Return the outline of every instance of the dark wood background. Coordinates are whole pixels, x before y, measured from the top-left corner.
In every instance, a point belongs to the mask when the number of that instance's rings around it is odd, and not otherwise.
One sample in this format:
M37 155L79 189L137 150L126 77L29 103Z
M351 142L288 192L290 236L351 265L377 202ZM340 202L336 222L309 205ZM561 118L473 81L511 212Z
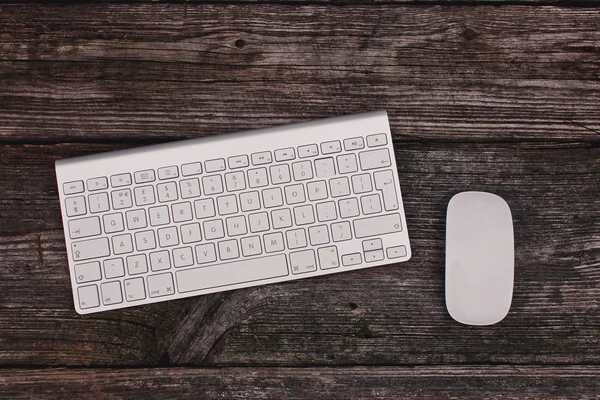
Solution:
M0 398L166 398L173 397L266 399L433 398L600 398L600 10L594 2L536 1L305 1L273 2L0 4ZM414 257L408 263L281 284L246 289L79 317L73 307L53 164L59 158L385 108L390 118ZM503 196L511 206L515 223L516 269L514 300L509 316L498 325L484 328L461 326L447 314L444 302L444 210L451 195L464 190L487 190Z

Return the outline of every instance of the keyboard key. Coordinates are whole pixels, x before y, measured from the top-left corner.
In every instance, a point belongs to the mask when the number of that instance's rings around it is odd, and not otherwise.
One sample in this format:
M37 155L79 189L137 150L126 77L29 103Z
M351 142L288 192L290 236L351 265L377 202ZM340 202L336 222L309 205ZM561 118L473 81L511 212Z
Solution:
M314 182L307 182L307 188L309 200L314 201L326 199L328 196L327 190L327 186L325 181L318 181Z
M358 200L355 198L349 198L347 199L339 200L338 205L339 205L340 215L341 218L348 218L355 217L360 215Z
M312 205L308 204L309 205L298 206L293 209L296 225L303 225L315 223L315 219Z
M217 260L216 251L213 243L206 243L208 244L203 244L195 246L195 249L197 261L198 264L204 264L218 261Z
M260 258L256 258L248 260L242 260L205 267L192 268L176 272L177 278L177 283L179 292L188 292L211 288L261 280L280 277L288 275L288 269L285 255L281 254ZM261 268L255 268L257 262L260 263Z
M96 261L80 264L75 264L75 276L77 283L83 283L100 280L102 277L100 266L100 262Z
M163 273L165 274L151 275L147 277L149 295L151 298L172 295L175 293L175 288L173 282L173 278L171 273Z
M127 173L123 173L123 174L112 175L110 179L111 181L111 186L114 188L131 185L132 183L132 179L131 174Z
M287 183L291 182L291 178L289 166L286 164L271 166L269 170L271 177L271 182L274 184L278 184Z
M173 249L173 255L174 265L176 268L181 267L185 267L194 265L194 259L193 252L191 247L185 247L183 248Z
M69 234L71 239L76 239L99 235L101 232L100 226L100 222L98 217L90 217L81 219L71 220L68 222L69 230Z
M329 238L328 229L326 225L320 225L316 226L311 226L308 231L309 233L310 245L315 246L329 243Z
M347 152L348 151L356 150L364 148L364 141L362 137L356 137L354 138L349 138L344 140L344 148Z
M270 253L278 251L281 251L285 249L284 242L283 233L279 232L272 233L263 235L264 244L266 253Z
M268 214L265 212L259 212L261 213L250 214L248 217L250 227L250 231L253 233L262 232L270 229L268 219Z
M124 224L123 217L121 213L115 213L113 214L107 214L103 216L103 222L105 233L111 233L120 232L124 230Z
M225 174L225 179L227 191L232 192L246 189L245 175L243 171L234 172Z
M372 186L371 175L367 173L363 174L355 175L352 176L352 189L355 194L360 194L372 191Z
M337 214L335 202L331 201L327 202L319 203L316 205L317 217L320 222L324 222L337 219Z
M97 286L95 285L91 285L87 286L79 287L78 290L79 307L82 309L94 308L99 306L100 304Z
M178 168L177 166L169 166L167 167L163 167L158 169L158 176L159 180L163 180L175 178L179 177L179 173Z
M125 293L125 297L128 302L141 300L146 298L146 296L143 277L128 279L124 281Z
M405 257L407 256L407 250L405 246L394 246L396 247L391 247L387 248L386 252L388 258L392 259L396 258Z
M321 143L321 151L323 155L341 152L341 145L340 141L329 141L327 142Z
M137 206L143 206L153 204L155 203L154 186L143 186L134 188L134 192L135 200Z
M168 247L178 245L179 243L177 228L178 227L173 226L165 228L159 229L157 233L160 248L161 247Z
M136 249L139 251L151 250L156 248L156 244L154 231L149 230L147 231L143 231L135 233Z
M350 194L350 189L349 182L348 178L344 176L345 177L333 178L329 180L330 186L330 192L332 197L337 197L346 196Z
M157 207L153 207L148 209L149 214L150 218L150 222L151 226L159 226L167 224L170 222L169 214L169 210L167 206L159 206Z
M345 241L352 239L352 235L350 223L347 221L336 223L332 223L331 226L332 237L334 242L338 242Z
M239 216L231 217L226 219L227 231L229 236L235 236L244 235L247 233L247 229L245 217L242 215L237 215Z
M109 243L107 238L96 238L98 239L93 239L75 242L71 246L73 260L78 261L91 259L101 257L105 257L110 255Z
M335 246L331 246L327 247L319 248L317 252L318 255L320 268L324 270L329 269L336 268L340 266L339 261L337 247Z
M125 234L121 235L117 235L112 237L113 254L117 255L124 254L133 252L133 247L132 238L130 234Z
M220 259L224 261L232 259L239 258L239 249L238 245L237 240L233 239L235 240L230 240L222 241L218 243L219 253Z
M177 203L172 205L173 222L182 222L189 221L193 219L192 208L191 203L187 202L182 203Z
M362 170L369 170L378 168L389 167L391 164L389 150L386 148L376 150L368 151L364 151L359 153L360 164Z
M133 207L133 205L130 189L122 189L111 192L112 203L115 210Z
M316 271L317 267L315 257L314 250L311 249L295 252L290 253L290 261L291 269L293 274L300 274L312 272Z
M196 200L194 203L194 207L197 219L201 219L206 218L213 217L216 215L214 203L213 199L207 198L209 199Z
M205 195L210 195L223 193L223 186L222 179L220 175L213 175L211 176L206 176L202 178L202 184Z
M358 238L373 236L377 236L385 234L394 233L402 231L402 225L400 215L396 213L379 216L354 220L353 223L356 236Z
M250 188L254 188L263 187L268 185L267 171L266 168L255 168L257 169L252 169L248 171L248 180Z
M351 153L349 154L341 155L336 157L338 168L338 172L341 174L357 172L358 168L357 162L355 154Z
M106 177L99 177L95 178L92 178L87 180L87 185L88 191L90 191L103 190L108 188L108 181Z
M286 232L286 238L289 249L295 249L305 247L307 246L307 241L306 234L304 229L293 229L295 230L290 230Z
M308 160L304 161L298 162L292 164L293 176L294 174L294 180L299 181L308 180L313 178L312 163Z
M155 180L155 174L154 170L150 169L148 170L138 171L134 173L134 179L137 184L152 182Z
M387 137L385 133L379 133L381 134L368 135L367 138L367 146L369 147L373 147L382 146L386 144L387 144Z
M255 153L251 155L252 163L254 165L261 165L268 164L272 162L272 156L270 151L267 151L263 152Z
M207 173L217 172L222 171L226 169L225 160L223 159L212 159L214 160L209 160L205 162L205 168Z
M152 271L157 271L166 270L171 268L169 253L168 251L159 251L157 252L150 253L150 264Z
M304 158L316 156L319 154L318 150L318 146L315 144L311 144L309 145L299 146L298 149L298 157L300 158Z
M397 210L399 207L397 195L395 186L395 179L391 170L387 170L383 171L379 171L374 173L375 185L376 189L382 191L383 203L385 211L390 211Z
M372 194L374 195L361 196L361 205L364 215L368 215L378 213L382 211L380 199L378 194Z
M260 201L259 194L256 190L252 192L240 193L240 204L242 211L246 212L250 211L254 211L260 209Z
M295 158L295 153L294 148L285 148L283 149L275 150L275 158L277 162L292 160Z
M119 281L113 281L115 282L103 283L101 286L102 297L102 301L104 305L110 305L122 303L123 301L121 289L121 285Z
M90 212L95 213L104 212L109 210L110 208L109 202L109 198L107 193L98 193L96 194L92 194L88 196L88 199L90 207Z
M245 237L241 239L241 244L242 252L243 256L247 257L261 254L262 253L260 241L260 236L252 236L250 237Z
M372 262L384 260L384 255L383 250L379 249L381 250L376 250L368 251L364 253L365 260L368 264L368 262Z
M133 230L147 227L147 223L146 214L144 209L137 210L127 211L126 214L127 225L128 229Z
M83 181L74 181L70 182L67 182L63 184L63 193L66 195L74 194L83 192L84 190L84 186Z
M275 210L271 212L271 216L273 225L272 225L274 229L279 229L291 227L293 223L290 209L278 209L280 210Z
M234 195L228 195L222 196L217 198L217 206L219 214L223 216L238 213L237 197Z
M345 266L350 266L357 265L362 263L362 258L360 253L354 253L350 254L344 255L342 257L342 265Z
M117 258L113 259L103 260L104 274L106 279L111 279L121 277L125 275L124 264L122 258Z
M204 231L204 236L207 240L218 239L225 237L223 222L219 219L217 220L210 220L203 223Z
M304 189L304 185L300 184L295 185L291 185L284 188L285 196L287 204L291 205L305 202L306 200Z
M315 164L316 176L320 178L324 178L336 175L335 174L334 160L330 157L324 158L315 160Z
M239 155L237 156L229 157L228 162L230 170L231 169L243 168L249 166L249 160L247 155Z
M158 199L159 203L173 201L178 199L177 186L176 182L170 182L158 184L156 188L157 192Z
M275 188L266 189L262 191L263 200L263 204L265 208L279 207L283 205L283 200L282 193L280 188L277 187Z
M127 257L127 269L129 275L136 275L146 273L148 272L148 267L145 253L137 255Z
M383 249L383 244L381 238L376 238L378 239L371 239L362 241L362 247L364 252L368 251L375 250Z
M181 195L182 199L192 198L195 197L199 197L201 194L199 180L196 178L189 178L191 179L186 179L179 182Z
M191 163L183 164L181 167L182 176L188 176L197 175L202 173L202 164L199 162L193 162L195 163Z
M201 231L199 223L193 223L187 224L181 226L180 231L181 229L181 234L182 242L185 244L197 242L201 240Z

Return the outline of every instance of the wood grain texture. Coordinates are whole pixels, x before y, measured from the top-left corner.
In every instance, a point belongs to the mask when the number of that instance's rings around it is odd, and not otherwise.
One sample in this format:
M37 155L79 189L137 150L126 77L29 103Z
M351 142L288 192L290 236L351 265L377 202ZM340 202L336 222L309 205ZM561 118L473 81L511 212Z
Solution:
M82 317L73 310L52 160L82 153L93 153L124 146L78 144L3 146L0 168L0 190L4 195L0 205L0 363L15 365L163 365L246 366L479 364L587 364L600 362L600 211L600 149L592 144L451 144L396 142L397 157L413 255L410 263L217 294ZM516 285L511 313L500 325L486 328L467 327L454 323L445 311L443 282L445 207L453 193L475 189L495 192L509 201L515 222L516 254Z
M2 6L0 41L0 141L27 143L110 141L147 141L194 137L377 109L387 109L398 132L408 139L499 141L548 140L599 142L600 56L599 10L592 8L525 7L513 6L498 7L330 6L229 5L225 4L89 5L60 5Z
M191 368L165 369L122 369L92 370L88 369L0 370L0 392L13 399L28 398L32 395L46 399L64 398L67 393L73 397L86 397L120 399L155 399L189 397L207 399L287 399L291 400L308 399L393 399L408 398L431 399L447 398L500 399L512 398L533 399L598 399L600 390L600 369L596 366L574 367L431 367L409 368L390 367L318 368L303 369L293 368L255 368L250 372L245 368L205 369Z

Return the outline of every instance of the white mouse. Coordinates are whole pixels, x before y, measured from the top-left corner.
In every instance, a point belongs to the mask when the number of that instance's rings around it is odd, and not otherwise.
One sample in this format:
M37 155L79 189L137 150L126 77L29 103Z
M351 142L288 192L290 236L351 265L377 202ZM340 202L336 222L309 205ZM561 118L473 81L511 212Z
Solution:
M500 196L483 192L463 192L453 196L448 205L446 227L446 306L451 317L461 323L471 325L490 325L499 322L508 314L512 299L514 275L514 239L512 217L508 204Z

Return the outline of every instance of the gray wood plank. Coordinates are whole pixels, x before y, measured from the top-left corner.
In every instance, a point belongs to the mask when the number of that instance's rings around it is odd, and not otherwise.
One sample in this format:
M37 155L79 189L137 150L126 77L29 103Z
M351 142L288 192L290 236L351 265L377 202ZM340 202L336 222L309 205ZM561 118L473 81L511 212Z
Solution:
M408 263L151 305L81 317L73 309L53 168L55 158L124 147L104 144L6 145L0 147L0 288L0 365L207 365L211 366L260 365L286 366L311 365L411 365L468 363L553 364L600 363L600 195L600 149L595 144L575 143L495 143L473 144L422 142L403 142L396 136L397 157L414 258ZM511 206L515 222L516 252L516 284L512 311L502 324L486 328L463 327L452 321L445 311L443 284L445 207L451 196L461 190L488 190L503 196Z
M600 388L600 368L596 366L574 367L512 367L466 366L462 367L426 367L410 368L388 367L322 368L253 368L251 373L245 368L206 369L192 368L162 369L94 369L0 370L0 391L9 398L16 399L35 397L44 399L89 397L139 399L169 398L236 399L361 399L369 398L386 399L412 398L429 399L449 398L498 399L598 399Z
M17 143L159 140L193 137L377 109L388 109L395 127L408 139L500 141L549 140L599 142L600 71L598 12L595 8L530 7L514 6L492 7L396 6L301 6L201 4L72 5L3 5L0 32L0 141Z

